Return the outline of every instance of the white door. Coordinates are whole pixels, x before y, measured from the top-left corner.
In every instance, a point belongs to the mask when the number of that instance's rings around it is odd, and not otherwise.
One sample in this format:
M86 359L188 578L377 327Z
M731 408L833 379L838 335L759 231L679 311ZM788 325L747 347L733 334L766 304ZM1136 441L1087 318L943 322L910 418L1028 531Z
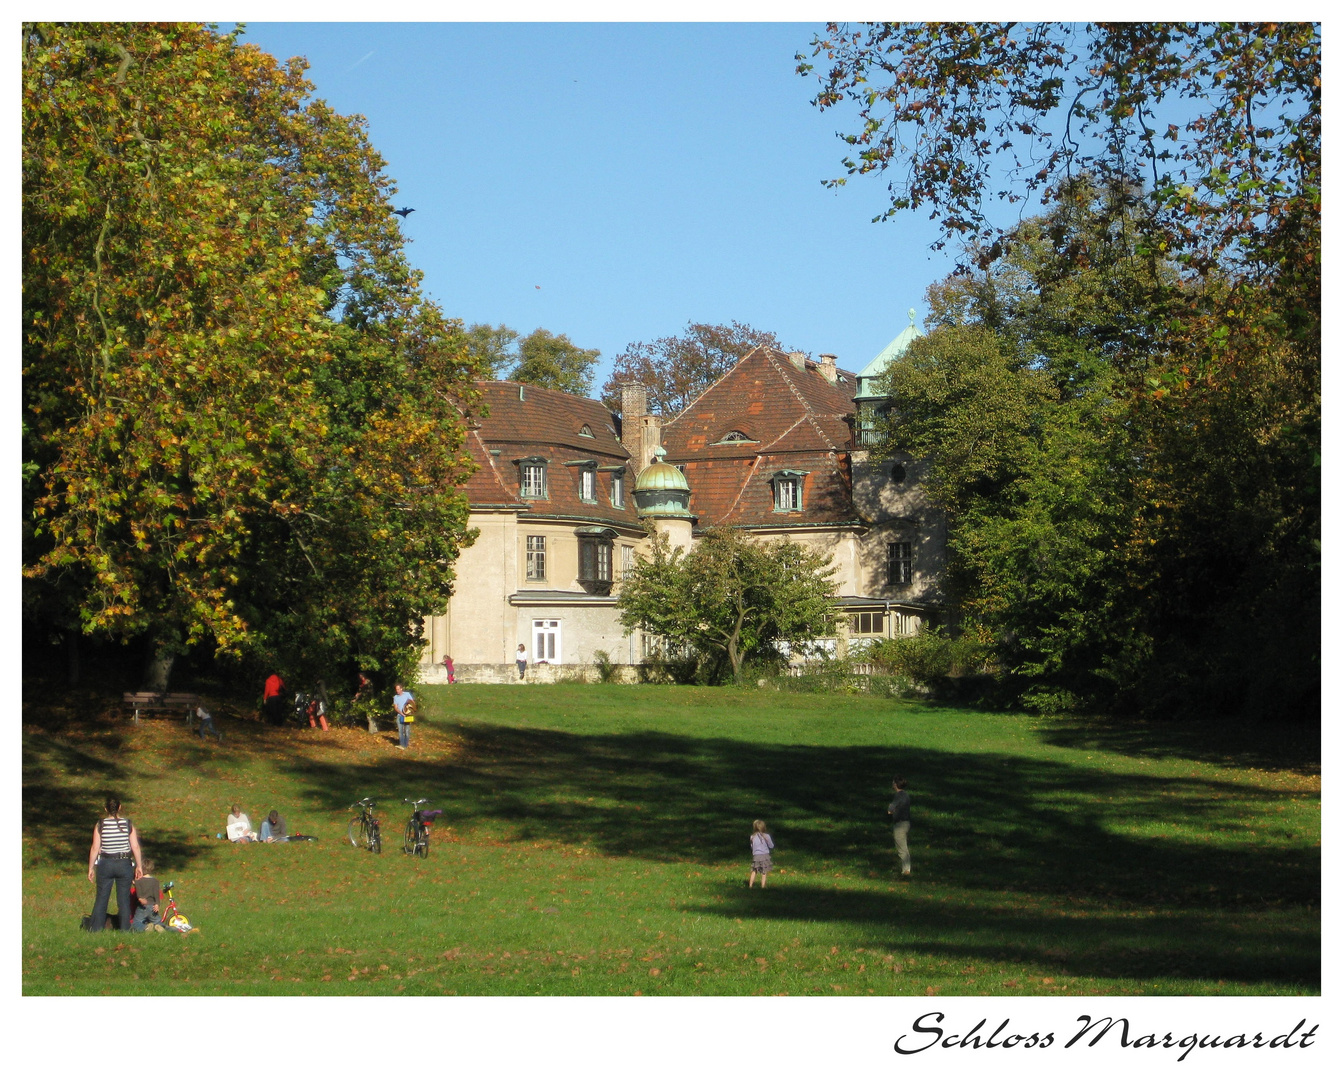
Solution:
M551 664L561 664L561 620L533 620L533 657L535 662L545 661Z

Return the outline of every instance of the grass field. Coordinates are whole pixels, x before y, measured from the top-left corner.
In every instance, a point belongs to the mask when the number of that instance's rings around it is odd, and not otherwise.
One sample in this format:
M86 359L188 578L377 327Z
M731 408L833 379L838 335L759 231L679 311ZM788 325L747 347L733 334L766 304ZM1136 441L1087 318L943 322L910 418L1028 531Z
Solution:
M25 994L835 995L1318 994L1320 985L1320 780L1317 758L1273 739L1241 744L1233 732L1182 734L1137 726L1089 725L851 697L708 688L553 685L424 687L411 751L398 751L394 734L267 729L245 719L224 719L225 742L201 742L178 724L85 718L54 724L33 703L24 707L22 983ZM116 790L198 934L88 935L76 930L93 897L84 873L91 830L106 790ZM232 845L214 838L235 800L258 822L273 805L317 844ZM913 878L898 879L885 809L895 771L911 780ZM405 796L446 809L425 861L399 852ZM350 802L377 798L388 844L378 857L345 842ZM778 848L768 890L746 890L751 820L765 818Z

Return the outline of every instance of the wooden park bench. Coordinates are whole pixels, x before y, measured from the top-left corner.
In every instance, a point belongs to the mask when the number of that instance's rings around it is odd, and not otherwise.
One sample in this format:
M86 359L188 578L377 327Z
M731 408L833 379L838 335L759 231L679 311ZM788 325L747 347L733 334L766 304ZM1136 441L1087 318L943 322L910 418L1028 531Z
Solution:
M138 725L142 714L183 715L188 726L193 722L195 710L199 704L199 695L192 693L160 693L145 691L123 693L123 706L134 710L134 723Z

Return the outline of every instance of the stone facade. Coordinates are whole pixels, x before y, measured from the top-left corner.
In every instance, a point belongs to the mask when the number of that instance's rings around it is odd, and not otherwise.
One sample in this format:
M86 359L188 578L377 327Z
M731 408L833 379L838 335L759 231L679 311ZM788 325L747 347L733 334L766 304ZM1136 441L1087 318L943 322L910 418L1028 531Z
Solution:
M733 526L765 540L785 536L832 556L842 611L846 613L832 647L843 655L853 640L915 634L941 605L940 576L945 563L946 526L923 494L924 463L905 457L874 461L862 444L862 412L881 406L870 385L916 333L911 326L858 375L839 368L833 355L814 360L757 347L673 419L649 416L642 387L625 387L619 417L597 401L509 382L482 383L489 415L473 421L467 444L479 468L466 486L478 539L458 558L456 587L446 614L426 619L421 681L445 682L444 655L451 655L460 681L516 682L517 645L525 643L533 682L581 672L595 682L595 653L604 652L626 680L643 658L643 641L620 626L616 604L622 573L649 547L641 513L682 546L709 526Z

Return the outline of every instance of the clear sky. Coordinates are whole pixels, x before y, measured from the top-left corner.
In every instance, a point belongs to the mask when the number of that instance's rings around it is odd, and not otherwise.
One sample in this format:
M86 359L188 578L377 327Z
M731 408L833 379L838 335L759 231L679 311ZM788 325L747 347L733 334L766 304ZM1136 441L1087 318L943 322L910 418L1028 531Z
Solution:
M820 181L843 174L839 119L810 105L818 83L796 75L794 53L805 50L822 24L790 23L251 23L243 37L281 59L304 56L317 93L341 113L361 113L397 187L396 205L416 208L403 224L410 260L425 273L424 289L450 315L471 322L505 323L524 334L539 326L602 352L595 391L626 344L679 333L688 322L742 322L776 333L788 348L837 354L840 366L857 372L907 325L911 306L924 318L926 286L951 271L952 257L929 249L934 231L920 216L872 224L886 204L885 182L868 176L834 192Z

